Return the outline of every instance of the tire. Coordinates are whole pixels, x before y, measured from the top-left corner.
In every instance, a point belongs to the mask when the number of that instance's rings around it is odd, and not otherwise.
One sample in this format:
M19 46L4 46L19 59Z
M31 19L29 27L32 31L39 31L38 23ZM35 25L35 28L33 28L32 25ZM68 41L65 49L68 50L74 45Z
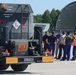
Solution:
M28 66L28 64L14 64L10 66L12 67L11 68L15 71L24 71Z
M10 66L5 64L0 64L0 70L5 70Z

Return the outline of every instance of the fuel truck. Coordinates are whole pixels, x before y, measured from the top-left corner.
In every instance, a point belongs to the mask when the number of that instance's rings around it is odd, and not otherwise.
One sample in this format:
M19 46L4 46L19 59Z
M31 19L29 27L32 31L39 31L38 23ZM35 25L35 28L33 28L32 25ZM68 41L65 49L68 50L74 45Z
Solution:
M15 4L1 3L0 6L0 70L6 70L9 66L15 71L24 71L28 66L29 65L32 63L40 63L53 62L53 57L51 56L45 56L43 55L42 46L42 28L40 27L33 27L33 11L30 5L28 4Z

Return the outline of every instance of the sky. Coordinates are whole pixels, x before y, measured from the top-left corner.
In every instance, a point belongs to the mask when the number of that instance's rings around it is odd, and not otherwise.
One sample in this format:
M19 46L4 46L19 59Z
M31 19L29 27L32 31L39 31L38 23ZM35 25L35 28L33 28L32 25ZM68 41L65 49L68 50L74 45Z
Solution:
M0 3L13 3L17 4L15 3L20 4L30 4L33 10L34 14L35 15L39 14L43 14L45 10L49 9L47 10L51 11L53 8L57 9L62 10L62 8L63 8L70 3L76 1L76 0L0 0Z

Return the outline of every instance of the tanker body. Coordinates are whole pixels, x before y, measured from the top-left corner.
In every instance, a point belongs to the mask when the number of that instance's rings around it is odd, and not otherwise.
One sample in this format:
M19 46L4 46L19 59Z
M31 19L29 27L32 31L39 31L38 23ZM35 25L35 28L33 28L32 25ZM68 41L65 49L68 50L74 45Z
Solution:
M0 70L6 70L9 66L10 65L13 70L16 71L21 71L25 70L28 66L29 64L34 63L49 62L53 62L53 60L52 56L47 57L43 56L42 49L42 45L41 47L42 41L41 42L42 36L42 28L38 27L35 27L34 29L33 24L33 11L30 5L28 4L29 5L25 4L6 4L2 3L4 4L0 4Z

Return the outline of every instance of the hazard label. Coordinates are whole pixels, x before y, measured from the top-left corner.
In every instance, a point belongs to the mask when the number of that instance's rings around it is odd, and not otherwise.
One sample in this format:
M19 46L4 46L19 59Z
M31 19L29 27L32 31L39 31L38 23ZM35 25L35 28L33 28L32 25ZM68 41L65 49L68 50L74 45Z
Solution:
M19 20L15 20L15 22L13 24L14 28L17 29L18 29L21 24L17 21Z

